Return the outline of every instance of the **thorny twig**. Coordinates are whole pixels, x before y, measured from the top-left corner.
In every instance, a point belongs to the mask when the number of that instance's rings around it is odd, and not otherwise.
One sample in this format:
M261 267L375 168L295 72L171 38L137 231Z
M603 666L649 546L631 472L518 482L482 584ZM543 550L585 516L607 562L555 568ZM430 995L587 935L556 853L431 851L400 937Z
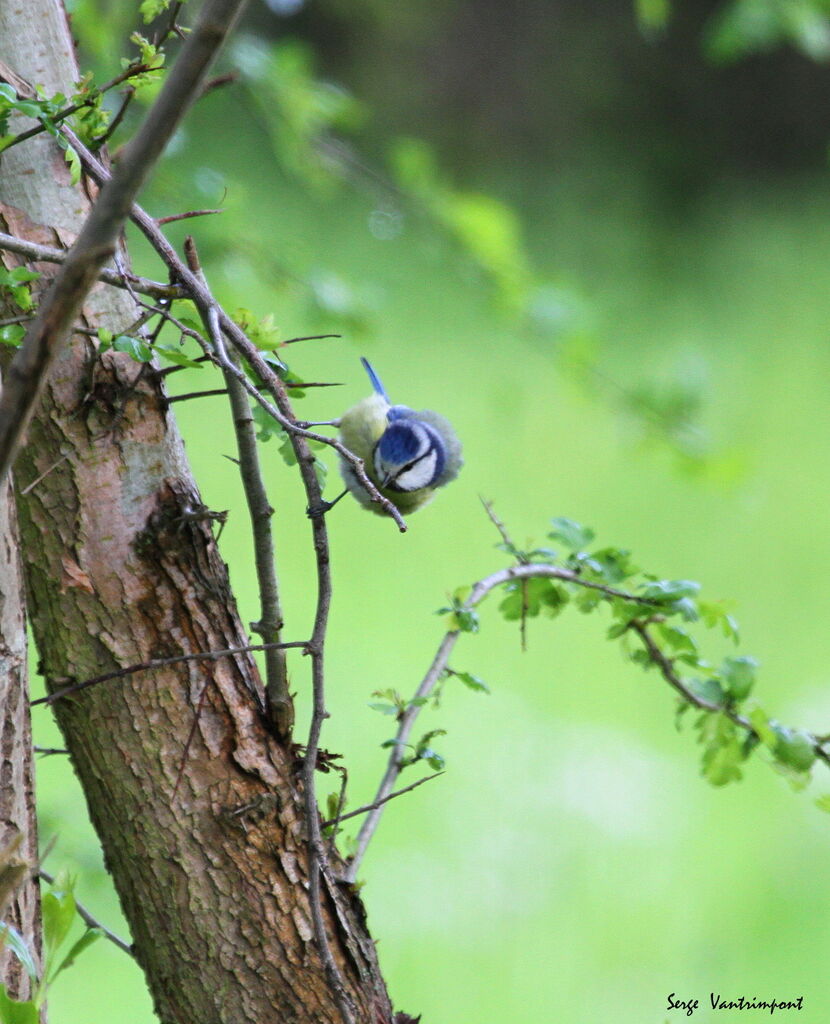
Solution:
M425 783L444 774L443 770L426 776L407 786L390 793L381 799L331 819L322 822L321 827L325 828L336 826L345 821L372 811L389 801L413 790Z

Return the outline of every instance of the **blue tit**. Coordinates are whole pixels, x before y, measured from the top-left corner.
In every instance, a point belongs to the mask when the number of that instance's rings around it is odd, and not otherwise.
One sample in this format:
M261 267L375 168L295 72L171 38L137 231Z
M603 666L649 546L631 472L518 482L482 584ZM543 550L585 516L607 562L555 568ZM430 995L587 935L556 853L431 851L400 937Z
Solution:
M340 420L340 442L363 460L366 473L381 493L405 516L429 502L437 489L456 478L463 463L460 443L452 427L443 417L429 410L415 411L404 405L392 405L377 374L366 359L361 361L369 376L374 393L347 411ZM359 481L351 464L341 458L340 469L347 488L361 505L382 515L383 509L372 501Z

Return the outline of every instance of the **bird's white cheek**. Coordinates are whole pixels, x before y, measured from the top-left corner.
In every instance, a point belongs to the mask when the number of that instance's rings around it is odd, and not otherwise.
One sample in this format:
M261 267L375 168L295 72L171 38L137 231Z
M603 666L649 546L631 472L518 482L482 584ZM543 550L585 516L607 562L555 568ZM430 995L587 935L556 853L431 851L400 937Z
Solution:
M431 483L435 475L437 460L436 451L431 451L420 459L409 469L395 478L394 483L398 489L409 492L417 490L427 486Z

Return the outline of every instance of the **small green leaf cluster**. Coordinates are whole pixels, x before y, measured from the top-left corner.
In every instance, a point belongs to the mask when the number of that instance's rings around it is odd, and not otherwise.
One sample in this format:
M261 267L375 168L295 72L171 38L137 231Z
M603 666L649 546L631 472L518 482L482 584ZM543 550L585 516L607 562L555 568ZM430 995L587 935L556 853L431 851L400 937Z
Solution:
M413 707L421 707L427 703L428 698L422 697L407 700L395 689L390 688L386 689L373 691L372 696L381 699L369 704L370 708L382 714L392 716L398 719L402 718L406 711Z
M135 74L130 73L130 85L138 91L146 93L147 97L160 87L163 76L163 69L165 61L165 54L162 48L154 44L139 32L135 32L130 35L130 41L139 49L139 58L135 59L122 58L121 63L122 69L126 71L135 69Z
M26 314L32 312L34 304L30 286L32 282L38 279L41 275L22 266L7 269L0 265L0 296L7 300L10 306L16 307L20 312ZM21 323L7 324L0 328L0 343L16 347L20 345L25 334L25 329Z
M398 761L399 768L403 769L421 761L426 762L434 771L443 771L446 763L444 757L431 746L432 740L437 736L446 735L446 730L438 728L429 731L422 736L415 745L405 744L394 738L382 743L383 748L397 748L399 752L406 748L412 752L408 754L400 754Z
M9 116L13 111L39 121L45 130L51 134L64 153L65 160L70 169L70 178L73 185L77 184L80 179L81 169L80 159L77 153L68 143L60 132L57 119L67 105L67 99L61 92L49 97L18 99L15 89L9 84L0 82L0 152L9 147L18 136L9 132Z
M10 924L0 921L0 945L5 944L17 958L31 980L34 994L29 1001L14 1000L8 994L5 986L0 982L0 1020L5 1024L38 1024L40 1009L44 1002L49 988L61 972L72 965L78 956L104 933L97 929L88 927L63 956L58 953L79 916L73 893L74 879L65 873L60 873L42 898L41 907L43 926L44 964L42 973L38 972L34 956L22 935Z
M450 604L437 610L436 615L446 615L448 619L447 627L449 631L477 633L480 627L479 617L474 609L468 606L467 602L471 592L471 587L459 587L449 596Z
M139 6L139 13L145 25L148 24L170 8L171 0L142 0Z

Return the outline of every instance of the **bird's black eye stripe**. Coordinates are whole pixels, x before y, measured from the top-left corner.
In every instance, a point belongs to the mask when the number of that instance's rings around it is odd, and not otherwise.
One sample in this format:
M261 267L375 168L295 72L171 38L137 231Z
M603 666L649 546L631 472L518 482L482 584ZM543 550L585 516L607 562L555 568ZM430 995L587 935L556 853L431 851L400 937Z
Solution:
M428 448L413 460L402 467L395 475L394 479L396 479L414 468L418 463L436 451L433 443Z

